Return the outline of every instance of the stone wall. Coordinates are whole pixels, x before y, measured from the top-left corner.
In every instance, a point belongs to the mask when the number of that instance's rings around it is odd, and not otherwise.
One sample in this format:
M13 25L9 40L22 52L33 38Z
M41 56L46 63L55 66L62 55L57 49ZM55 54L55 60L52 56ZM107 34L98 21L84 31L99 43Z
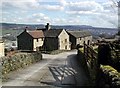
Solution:
M106 86L106 85L110 88L118 88L120 85L120 74L117 70L112 67L108 65L101 65L101 67L100 67L102 74L101 72L100 78L103 77L101 78L103 79L99 79L99 85L102 86Z
M13 56L9 57L2 57L1 60L1 64L2 70L1 68L2 77L2 81L6 80L7 78L7 74L11 72L12 71L14 71L20 68L24 68L34 63L39 62L42 58L42 54L39 52L34 52L30 53L18 53Z
M110 51L110 47L107 45L99 45L98 52L99 53L93 54L92 50L90 50L89 46L88 48L86 44L84 44L84 49L83 51L85 52L81 52L81 49L78 49L78 59L80 58L81 61L80 62L83 66L84 67L88 68L86 70L88 69L88 74L90 74L91 82L93 82L93 85L100 86L98 87L105 88L113 88L115 85L115 88L119 88L117 87L120 86L120 73L119 69L116 69L115 67L113 68L111 64L111 63L115 65L116 66L116 63L115 62L119 61L119 55L114 52L112 52ZM112 55L113 57L111 58L111 53L114 54L116 55ZM119 64L118 62L117 68L118 68L119 68ZM94 67L98 67L96 68L94 70ZM118 49L113 48L116 50ZM92 59L95 58L97 59ZM117 45L116 47L118 47ZM91 49L93 49L92 47ZM118 52L117 50L116 52ZM82 57L84 58L81 58ZM98 63L95 63L96 62Z

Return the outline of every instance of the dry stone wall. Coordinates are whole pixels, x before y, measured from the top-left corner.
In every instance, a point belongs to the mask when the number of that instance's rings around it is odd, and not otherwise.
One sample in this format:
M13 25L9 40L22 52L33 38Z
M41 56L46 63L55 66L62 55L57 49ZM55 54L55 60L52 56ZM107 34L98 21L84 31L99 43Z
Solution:
M42 54L39 52L33 52L31 53L18 53L10 57L2 57L1 59L0 68L1 74L0 75L2 76L0 76L3 82L4 81L7 79L7 74L11 72L12 71L14 71L20 68L24 68L34 63L39 62L42 58Z

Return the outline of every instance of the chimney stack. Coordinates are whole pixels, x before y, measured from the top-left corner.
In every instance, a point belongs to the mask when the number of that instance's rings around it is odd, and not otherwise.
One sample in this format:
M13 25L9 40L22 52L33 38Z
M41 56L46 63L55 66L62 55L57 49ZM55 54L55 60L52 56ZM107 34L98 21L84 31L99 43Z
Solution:
M25 27L25 30L24 31L26 32L28 28L29 27Z
M47 25L45 25L46 30L50 30L50 26L48 22Z

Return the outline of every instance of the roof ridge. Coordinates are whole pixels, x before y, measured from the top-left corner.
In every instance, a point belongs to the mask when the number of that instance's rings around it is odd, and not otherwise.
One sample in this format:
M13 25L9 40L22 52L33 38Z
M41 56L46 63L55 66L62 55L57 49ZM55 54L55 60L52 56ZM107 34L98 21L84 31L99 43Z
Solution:
M44 34L42 30L35 30L31 31L28 31L27 33L34 38L37 38L44 37Z
M92 34L88 31L68 31L68 33L72 35L77 38L77 37L81 37L90 36Z
M56 37L60 35L60 33L65 29L51 29L44 32L45 33L45 37Z

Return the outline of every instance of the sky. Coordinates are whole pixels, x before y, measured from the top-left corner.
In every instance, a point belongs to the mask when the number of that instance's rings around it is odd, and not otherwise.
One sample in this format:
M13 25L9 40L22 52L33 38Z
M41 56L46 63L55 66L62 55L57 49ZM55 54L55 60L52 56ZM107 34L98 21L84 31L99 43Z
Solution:
M0 22L3 23L9 23L28 24L45 24L49 22L52 25L88 25L96 27L102 27L113 28L117 28L118 22L118 8L116 7L117 3L120 0L2 0L1 4L0 5ZM115 3L111 2L114 1Z

